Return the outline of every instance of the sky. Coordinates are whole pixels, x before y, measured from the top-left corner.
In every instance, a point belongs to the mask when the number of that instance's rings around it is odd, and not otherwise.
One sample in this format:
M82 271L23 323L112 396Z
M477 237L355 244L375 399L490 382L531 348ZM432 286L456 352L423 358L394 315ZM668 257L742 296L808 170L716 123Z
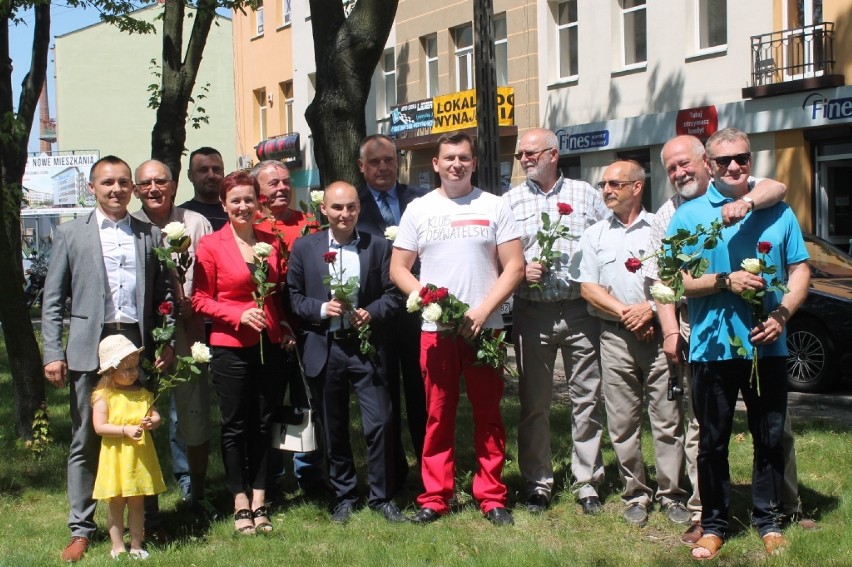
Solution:
M20 85L29 69L32 45L34 18L33 10L28 10L19 14L23 21L17 25L10 25L9 33L10 37L10 53L13 64L13 100L16 108L20 94ZM90 25L99 21L99 12L92 8L70 8L60 1L52 3L51 10L51 48L54 44L54 38L58 35L62 35ZM52 50L48 56L48 65L46 77L51 117L55 118L54 78L53 55ZM30 152L39 152L39 126L38 117L39 111L37 108L34 120L28 148Z

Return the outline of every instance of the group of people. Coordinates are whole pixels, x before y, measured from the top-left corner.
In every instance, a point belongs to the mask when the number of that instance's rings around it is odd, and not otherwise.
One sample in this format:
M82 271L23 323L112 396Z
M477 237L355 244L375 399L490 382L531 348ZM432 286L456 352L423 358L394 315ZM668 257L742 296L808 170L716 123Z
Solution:
M191 153L188 175L196 194L185 204L174 206L175 182L166 164L150 159L135 170L113 155L101 159L91 168L90 187L98 203L92 214L58 227L45 288L43 314L45 377L58 387L70 382L73 435L68 465L71 540L62 553L63 561L77 561L85 554L94 530L95 499L108 499L112 556L124 554L123 510L129 508L130 555L146 557L141 540L161 535L156 493L165 489L149 433L163 421L142 386L156 391L156 370L166 370L198 340L211 345L210 373L175 388L170 410L173 470L185 501L201 513L214 514L204 492L210 437L210 381L218 397L226 485L234 500L234 529L243 535L272 530L266 497L284 468L278 451L271 449L273 419L288 389L292 403L311 401L318 411L323 451L294 455L294 471L302 487L328 486L335 498L331 521L346 523L358 505L358 485L350 438L350 387L359 401L367 452L368 507L392 522L430 523L449 513L454 499L456 414L462 375L472 408L476 462L472 492L485 518L495 525L513 524L502 475L507 441L500 408L504 385L499 369L478 362L472 339L503 327L499 307L514 294L513 342L519 376L518 462L526 487L523 504L531 514L545 512L555 495L550 418L556 353L561 349L571 406L572 490L584 514L597 515L604 507L598 492L604 477L601 443L605 418L623 486L624 521L642 527L655 501L671 522L689 527L682 537L697 560L716 556L726 537L730 482L726 456L737 392L743 391L755 444L754 521L770 554L786 546L780 529L785 516L813 528L799 508L793 441L786 410L784 325L804 299L808 284L807 256L794 215L782 202L787 188L772 180L753 179L748 137L737 129L720 130L706 142L682 135L666 143L660 156L676 193L654 216L641 207L646 171L636 162L621 159L608 166L596 188L560 174L558 140L550 130L532 129L521 137L516 155L528 179L499 197L473 186L476 156L473 140L462 132L440 136L432 164L441 184L432 192L398 183L397 151L392 139L376 134L361 141L357 163L366 183L360 189L340 180L326 186L319 209L329 225L293 209L289 170L279 161L263 161L250 170L225 175L221 155L210 147ZM677 306L654 302L648 288L659 278L653 256L664 235L724 219L724 240L707 254L708 272L695 280L684 274L685 300ZM752 321L752 307L737 295L765 288L766 280L739 267L763 240L775 243L769 255L790 292L766 292L767 321ZM152 251L163 242L162 228L174 221L184 223L191 238L192 269L182 286ZM469 307L455 328L416 310L427 283L455 296ZM410 473L402 441L402 401L423 489L411 518L393 500ZM641 451L642 408L647 404L655 455L656 489L648 482ZM745 337L760 348L760 390L750 378L751 363L729 346L728 335ZM687 404L667 394L671 367L684 374ZM156 349L150 331L164 319L175 326L174 339ZM540 233L554 221L568 230L543 252ZM74 299L66 348L62 343L62 308L68 295ZM626 260L650 257L641 270L627 270ZM139 357L147 357L154 371L138 373ZM141 211L127 214L133 194L141 201ZM143 462L144 476L125 468ZM114 455L125 445L131 457Z

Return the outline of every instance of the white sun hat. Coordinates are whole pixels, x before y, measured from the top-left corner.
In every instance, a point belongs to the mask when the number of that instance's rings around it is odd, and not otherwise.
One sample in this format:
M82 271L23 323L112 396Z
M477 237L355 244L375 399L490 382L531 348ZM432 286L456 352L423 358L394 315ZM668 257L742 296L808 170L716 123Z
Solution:
M100 363L99 375L116 368L120 365L123 360L132 354L141 352L145 349L142 347L137 348L128 338L119 334L106 337L99 343L98 352Z

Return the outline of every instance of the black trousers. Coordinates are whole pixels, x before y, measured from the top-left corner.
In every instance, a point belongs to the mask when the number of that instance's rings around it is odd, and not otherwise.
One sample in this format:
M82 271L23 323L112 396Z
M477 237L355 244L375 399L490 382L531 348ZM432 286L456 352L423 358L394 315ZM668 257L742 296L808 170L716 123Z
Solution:
M332 340L324 375L321 379L321 396L327 456L329 467L329 479L338 502L357 502L357 478L350 440L349 413L350 385L354 390L359 403L368 456L368 479L369 489L368 504L372 509L390 500L393 496L394 482L391 477L393 449L392 444L393 434L390 396L387 386L380 378L368 358L359 354L358 341L340 341Z
M283 353L279 345L270 343L265 333L262 333L264 363L261 365L259 345L239 348L231 347L213 347L210 366L213 384L219 398L221 433L221 448L228 488L232 494L239 494L251 489L265 490L271 441L270 426L274 409L281 403L284 385L281 369L283 362Z

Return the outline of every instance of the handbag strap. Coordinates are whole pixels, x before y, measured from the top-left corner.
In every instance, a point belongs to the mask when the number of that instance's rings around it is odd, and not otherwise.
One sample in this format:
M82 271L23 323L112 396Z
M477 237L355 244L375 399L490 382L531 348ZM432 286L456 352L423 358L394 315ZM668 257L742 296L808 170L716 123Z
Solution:
M313 410L311 390L307 382L305 371L298 345L297 344L294 348L296 356L299 370L302 380L308 406L308 409ZM289 330L293 337L297 336L288 322L283 322L282 326Z

